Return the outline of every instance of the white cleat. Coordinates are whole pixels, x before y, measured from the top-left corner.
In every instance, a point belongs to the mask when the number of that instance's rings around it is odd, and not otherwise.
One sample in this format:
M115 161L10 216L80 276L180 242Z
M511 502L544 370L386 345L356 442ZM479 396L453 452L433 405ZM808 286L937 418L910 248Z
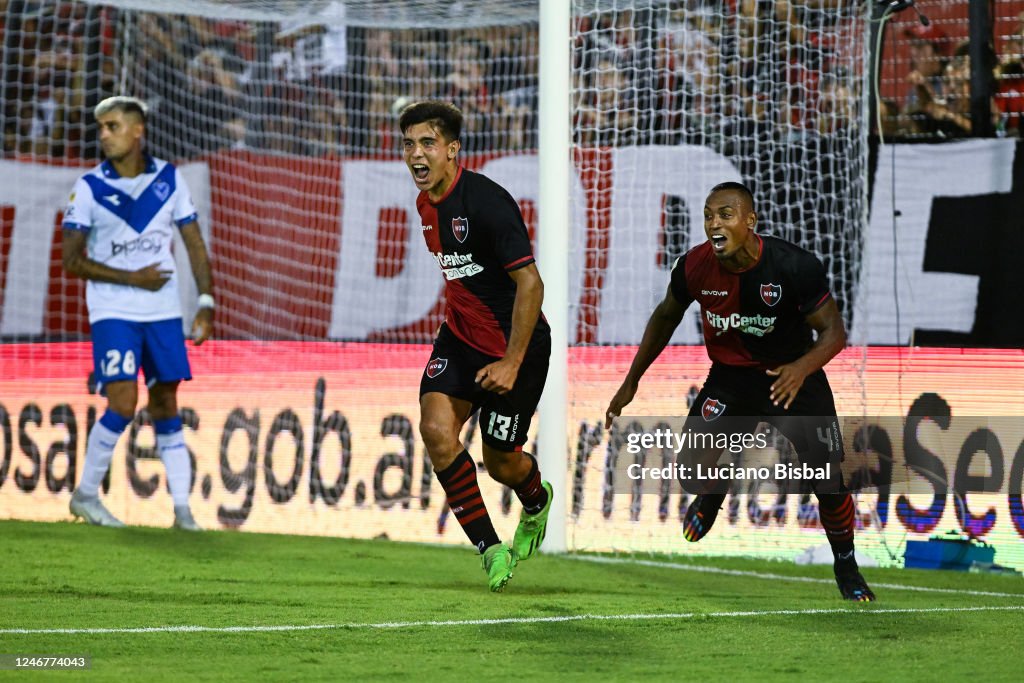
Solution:
M198 532L204 530L196 523L189 507L185 506L177 507L177 505L174 509L175 520L174 518L173 528L189 531Z
M95 525L116 528L125 527L123 523L111 514L97 497L88 498L80 495L78 491L74 491L69 506L71 514L84 520L90 524Z

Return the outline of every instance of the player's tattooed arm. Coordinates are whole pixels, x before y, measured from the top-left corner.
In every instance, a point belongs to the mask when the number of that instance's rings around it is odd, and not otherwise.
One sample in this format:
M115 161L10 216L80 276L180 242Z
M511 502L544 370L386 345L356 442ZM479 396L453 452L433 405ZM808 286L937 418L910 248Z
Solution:
M844 323L834 299L830 297L825 303L805 318L817 334L817 338L807 353L791 363L767 371L767 374L776 378L770 389L770 398L775 405L781 405L787 410L797 395L806 377L820 369L845 348L847 339Z
M64 268L67 272L83 279L132 286L152 291L156 291L163 287L170 278L173 271L159 268L159 264L153 264L134 271L113 268L88 258L85 251L86 233L76 230L64 229L62 236L62 260Z
M510 337L503 358L480 369L477 374L476 380L482 388L501 394L507 393L514 385L521 365L540 314L544 288L539 272L535 264L531 264L509 272L509 276L516 282L516 294L513 307Z
M641 378L649 367L665 348L682 319L689 302L683 303L677 300L670 285L663 300L654 310L648 321L640 344L629 370L620 387L612 399L606 411L605 427L610 429L613 418L619 416L624 407L633 400Z
M191 267L200 295L213 295L213 278L207 250L197 220L182 226L180 232L188 254ZM212 336L214 328L212 307L199 307L193 322L192 335L195 345L200 345Z

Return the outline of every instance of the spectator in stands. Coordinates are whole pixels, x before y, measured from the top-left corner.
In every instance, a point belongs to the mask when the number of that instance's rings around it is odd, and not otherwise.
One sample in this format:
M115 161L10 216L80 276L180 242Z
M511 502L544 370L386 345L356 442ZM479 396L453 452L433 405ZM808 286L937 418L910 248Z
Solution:
M843 39L851 34L851 25L858 20L861 9L846 0L776 0L770 43L785 58L784 77L773 76L774 83L785 82L787 90L785 98L771 98L785 102L781 121L791 136L801 136L810 131L815 131L819 122L821 82L825 74L831 73L854 57L850 50L856 49L851 41ZM778 59L778 55L771 55L772 59Z
M846 74L840 71L827 73L822 76L820 83L821 92L820 96L816 122L817 132L821 135L831 135L848 131L856 125L857 98Z
M447 99L463 112L462 146L468 152L475 152L492 147L490 137L494 130L492 114L494 109L490 91L487 82L485 69L490 57L487 45L477 38L461 39L453 44L449 57L449 71L446 79L447 87Z
M634 123L635 93L629 79L629 74L615 63L613 55L605 55L587 76L587 84L581 96L581 103L576 107L577 126L580 138L577 143L587 146L611 146L629 144L635 137L636 132Z
M946 65L943 74L942 96L927 100L928 94L922 87L921 98L918 111L924 116L916 120L922 132L931 133L945 138L968 137L972 131L971 104L971 63L968 42L963 42L956 49L953 56ZM996 105L993 99L992 108L993 120L996 116Z
M34 53L26 55L22 82L27 86L22 92L23 100L31 103L31 124L27 130L28 137L21 140L20 150L44 157L64 157L68 137L68 124L79 121L81 109L85 98L81 88L83 22L81 21L85 8L63 3L49 3L39 7L33 21L21 28L22 32L33 30L38 32Z
M500 149L522 149L535 147L535 117L538 105L538 84L539 38L535 24L526 27L506 27L493 32L488 43L491 58L488 70L488 88L494 98L495 114L495 129L501 136L493 142Z
M189 88L185 100L188 104L190 116L182 133L188 140L188 156L193 156L235 146L245 140L245 127L243 98L235 76L224 67L223 56L220 52L208 48L200 52L189 64L187 74Z
M295 84L281 80L269 86L260 104L260 115L258 123L251 131L248 139L252 147L260 150L282 154L303 154L307 152L304 145L303 126L306 116L304 100L304 89Z
M906 79L910 86L904 99L904 108L924 133L928 127L927 122L923 120L923 111L929 103L943 100L945 93L945 81L943 77L946 65L945 48L947 41L946 35L933 25L927 27L917 24L906 30L905 35L910 38L910 71Z
M1020 60L1003 65L1000 69L1000 78L996 100L999 116L999 121L997 125L997 135L1005 136L1021 137L1022 121L1024 117L1024 64Z
M347 140L348 120L344 99L329 91L321 93L323 99L312 106L304 117L305 123L302 129L303 142L302 140L303 153L313 156L321 157L325 156L340 157L348 152Z
M1018 16L1019 24L1005 41L999 57L998 78L998 89L996 97L996 103L1000 117L997 126L997 134L1021 137L1022 118L1024 118L1024 11Z
M664 41L668 50L666 68L668 69L673 90L681 95L681 99L676 106L687 114L708 114L712 110L719 79L720 28L714 13L701 8L696 10L686 9L679 10L667 26Z
M879 109L878 114L881 121L881 134L886 141L890 141L908 132L897 102L891 99L883 99L878 102Z

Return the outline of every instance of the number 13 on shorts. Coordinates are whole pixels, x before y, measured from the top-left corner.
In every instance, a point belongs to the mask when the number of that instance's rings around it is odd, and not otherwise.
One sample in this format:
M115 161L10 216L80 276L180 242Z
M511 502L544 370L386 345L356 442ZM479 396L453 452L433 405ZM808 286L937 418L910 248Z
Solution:
M500 415L491 411L487 429L487 433L493 437L500 440L508 440L509 430L512 424L512 419L510 416Z

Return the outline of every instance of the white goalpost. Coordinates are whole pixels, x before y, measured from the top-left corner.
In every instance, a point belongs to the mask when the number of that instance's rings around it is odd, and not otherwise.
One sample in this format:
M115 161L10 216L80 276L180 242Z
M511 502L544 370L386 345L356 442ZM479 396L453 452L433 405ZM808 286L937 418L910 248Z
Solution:
M545 308L552 331L552 354L547 382L540 407L538 446L541 468L555 491L567 491L569 442L567 432L569 313L569 255L573 247L569 237L570 213L569 196L563 189L568 187L571 170L570 147L570 12L567 4L550 2L541 4L540 31L539 116L539 192L540 266L545 285ZM567 506L552 507L543 549L548 552L566 552Z

